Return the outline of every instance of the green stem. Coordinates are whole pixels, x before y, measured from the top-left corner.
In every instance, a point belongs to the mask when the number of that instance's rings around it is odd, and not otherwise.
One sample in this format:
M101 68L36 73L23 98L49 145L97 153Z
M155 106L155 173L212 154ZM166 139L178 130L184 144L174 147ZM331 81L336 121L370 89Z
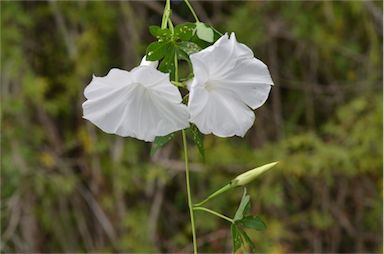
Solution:
M185 130L182 130L182 134L184 151L185 164L186 174L186 181L187 189L188 203L190 215L191 224L193 241L193 245L194 253L197 254L196 234L195 227L194 218L194 214L192 201L191 197L190 184L189 169L188 160L188 156L187 143Z
M195 19L196 22L200 22L193 8L189 2L188 0L184 0L184 1L190 10Z
M193 205L196 207L200 206L204 204L211 199L233 188L234 188L233 184L230 183L224 186L220 189L208 196L207 198L200 202L196 204Z
M161 29L165 29L167 27L167 23L171 13L170 4L170 0L166 0L166 4L165 5L163 14L162 19Z
M185 164L186 184L187 190L188 204L190 215L191 226L192 230L193 246L194 254L197 254L196 229L195 231L195 227L194 216L193 205L191 195L190 185L189 168L188 154L187 143L186 134L185 130L182 130L182 135L184 154ZM175 82L177 83L179 82L178 69L178 62L177 55L176 53L174 58L175 68Z
M193 210L199 210L207 212L219 217L228 221L232 223L234 223L233 219L230 218L224 215L210 209L203 207L194 207Z
M188 154L186 134L185 130L182 130L182 135L184 152L186 179L187 194L190 217L192 232L193 244L193 248L194 254L197 254L197 247L196 234L194 218L193 203L192 203L190 183L189 170ZM174 28L171 20L170 19L171 12L170 5L170 0L167 0L166 3L163 16L162 24L161 28L163 29L167 27L167 23L170 28L173 35L174 32ZM178 71L178 62L177 55L176 53L174 58L175 70L175 77L174 84L180 85Z
M174 33L174 26L171 20L172 19L168 19L168 25L172 33L173 35Z
M176 52L175 51L174 57L175 73L175 79L174 84L180 84L179 80L178 71L178 60Z
M186 88L187 87L185 83L181 82L171 81L172 84L178 87L182 88Z

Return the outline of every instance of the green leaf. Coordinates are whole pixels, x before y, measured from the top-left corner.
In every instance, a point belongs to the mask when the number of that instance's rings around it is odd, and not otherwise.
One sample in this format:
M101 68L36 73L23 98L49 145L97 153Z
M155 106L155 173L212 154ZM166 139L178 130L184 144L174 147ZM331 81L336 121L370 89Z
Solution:
M200 132L196 126L192 124L190 128L190 130L193 142L197 145L199 152L203 159L204 161L205 159L205 151L203 139L204 137Z
M176 131L165 136L156 137L152 144L151 150L150 155L151 153L151 156L155 154L159 149L168 143L176 136Z
M217 30L212 26L209 27L214 31L214 41L216 41L222 36L224 35L219 31Z
M242 245L242 241L241 234L238 229L236 225L234 224L232 224L231 227L232 237L233 249L233 253L234 253L239 249L240 249Z
M176 37L184 41L186 41L190 40L194 33L196 28L196 24L192 23L185 23L183 24L177 25L174 30Z
M179 47L176 47L176 53L179 60L183 60L189 63L190 65L190 62L189 55L183 50Z
M173 47L169 47L169 49L165 56L161 62L159 66L159 70L165 73L170 73L170 76L171 80L174 80L175 74L175 58L174 60L175 54L175 48Z
M162 29L158 26L157 26L154 25L149 27L149 30L152 35L158 39L162 40L166 40L170 38L171 36L171 31L168 29Z
M238 228L238 230L241 234L242 238L246 241L251 252L255 253L256 252L256 248L254 244L250 238L244 230L240 228Z
M213 29L206 25L206 24L199 22L197 23L196 24L196 33L198 38L207 42L211 42L210 43L214 42L214 33Z
M200 51L202 49L196 43L183 41L182 42L178 42L177 45L180 49L189 55Z
M146 56L146 60L150 61L154 61L162 59L167 53L169 49L170 45L170 43L168 42L153 42L147 47Z
M202 49L206 48L212 45L212 43L207 42L198 38L196 34L191 38L191 40L190 41L194 43L200 47Z
M256 216L246 216L240 220L236 221L236 223L248 228L254 229L258 231L262 231L266 229L267 228L265 223L262 221L260 217Z
M234 219L235 222L242 219L249 210L250 206L250 197L251 196L247 195L246 188L244 188L244 190L242 198L239 206L235 214Z

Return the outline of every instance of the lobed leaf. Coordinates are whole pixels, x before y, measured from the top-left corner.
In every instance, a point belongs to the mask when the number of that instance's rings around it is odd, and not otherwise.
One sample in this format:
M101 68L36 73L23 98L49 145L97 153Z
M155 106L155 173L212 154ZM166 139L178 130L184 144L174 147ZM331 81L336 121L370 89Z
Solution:
M177 45L180 49L189 55L200 51L201 49L202 48L195 43L193 42L181 41L183 42L178 42Z
M166 40L170 38L171 36L171 31L168 29L167 28L163 29L158 26L153 25L149 27L149 30L151 34L152 35L158 39L161 40Z
M234 253L239 249L240 249L242 245L242 241L241 234L238 229L238 227L234 224L232 224L231 227L232 239L233 253Z
M255 253L256 252L256 248L254 244L250 238L244 230L240 228L238 228L238 230L241 234L242 238L245 240L248 245L249 248L251 252Z
M183 41L187 41L191 39L191 38L195 32L196 28L196 24L192 23L185 23L183 24L177 25L174 30L175 34L176 37Z
M156 61L162 59L167 53L168 52L171 45L171 44L172 43L163 41L161 42L154 42L150 44L147 48L146 53L146 59L149 61Z
M166 73L170 73L170 76L171 80L174 80L175 76L175 58L174 60L175 54L175 47L169 47L169 49L168 51L161 62L159 66L159 70L162 72Z
M260 231L262 231L266 229L267 228L265 223L262 221L260 217L256 216L247 216L238 221L236 221L236 223L248 228L254 229Z

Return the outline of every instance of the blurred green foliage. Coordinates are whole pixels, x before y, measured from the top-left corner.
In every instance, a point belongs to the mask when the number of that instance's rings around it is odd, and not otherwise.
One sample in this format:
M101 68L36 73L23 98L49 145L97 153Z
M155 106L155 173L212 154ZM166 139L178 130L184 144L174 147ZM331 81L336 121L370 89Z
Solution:
M153 40L148 30L148 25L159 25L161 17L162 2L1 2L1 98L2 136L1 149L1 252L191 252L191 239L186 198L180 137L150 157L151 144L128 138L124 139L103 133L81 118L82 91L93 75L104 75L113 67L129 69L137 65L147 45ZM257 57L267 63L276 84L266 105L256 111L256 122L245 138L222 139L212 136L205 137L206 161L202 161L197 148L191 146L192 187L195 201L199 201L240 173L268 162L280 160L279 166L265 174L247 188L252 200L252 213L260 216L269 225L265 232L248 231L258 251L275 253L286 252L382 252L382 115L382 2L299 2L218 2L193 2L201 19L223 31L235 31L239 41L251 46ZM197 213L197 227L201 252L230 252L231 248L229 224L206 213ZM211 201L209 206L233 218L241 196L241 189ZM180 2L173 2L174 21L192 20L187 8Z

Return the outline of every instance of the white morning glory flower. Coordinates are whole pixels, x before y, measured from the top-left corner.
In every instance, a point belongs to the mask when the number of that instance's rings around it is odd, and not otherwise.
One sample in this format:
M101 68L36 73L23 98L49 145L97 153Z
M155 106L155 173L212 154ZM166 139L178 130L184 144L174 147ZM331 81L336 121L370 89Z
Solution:
M190 93L188 107L190 114L190 122L194 123L202 133L207 134L212 133L221 137L227 137L236 135L242 137L253 124L255 116L252 110L262 106L268 97L273 82L267 67L264 63L254 57L252 50L245 45L237 42L234 32L230 37L226 34L224 35L211 46L190 56L193 67L194 77L190 86Z
M189 115L186 105L182 104L182 100L181 95L178 89L169 82L169 74L162 73L153 67L144 65L136 67L129 72L121 69L111 69L109 73L104 77L94 77L90 83L85 89L84 94L87 99L83 104L83 118L87 119L104 131L108 133L116 134L124 137L128 136L147 141L153 141L156 136L163 136L178 130L186 128L190 125L188 121Z

